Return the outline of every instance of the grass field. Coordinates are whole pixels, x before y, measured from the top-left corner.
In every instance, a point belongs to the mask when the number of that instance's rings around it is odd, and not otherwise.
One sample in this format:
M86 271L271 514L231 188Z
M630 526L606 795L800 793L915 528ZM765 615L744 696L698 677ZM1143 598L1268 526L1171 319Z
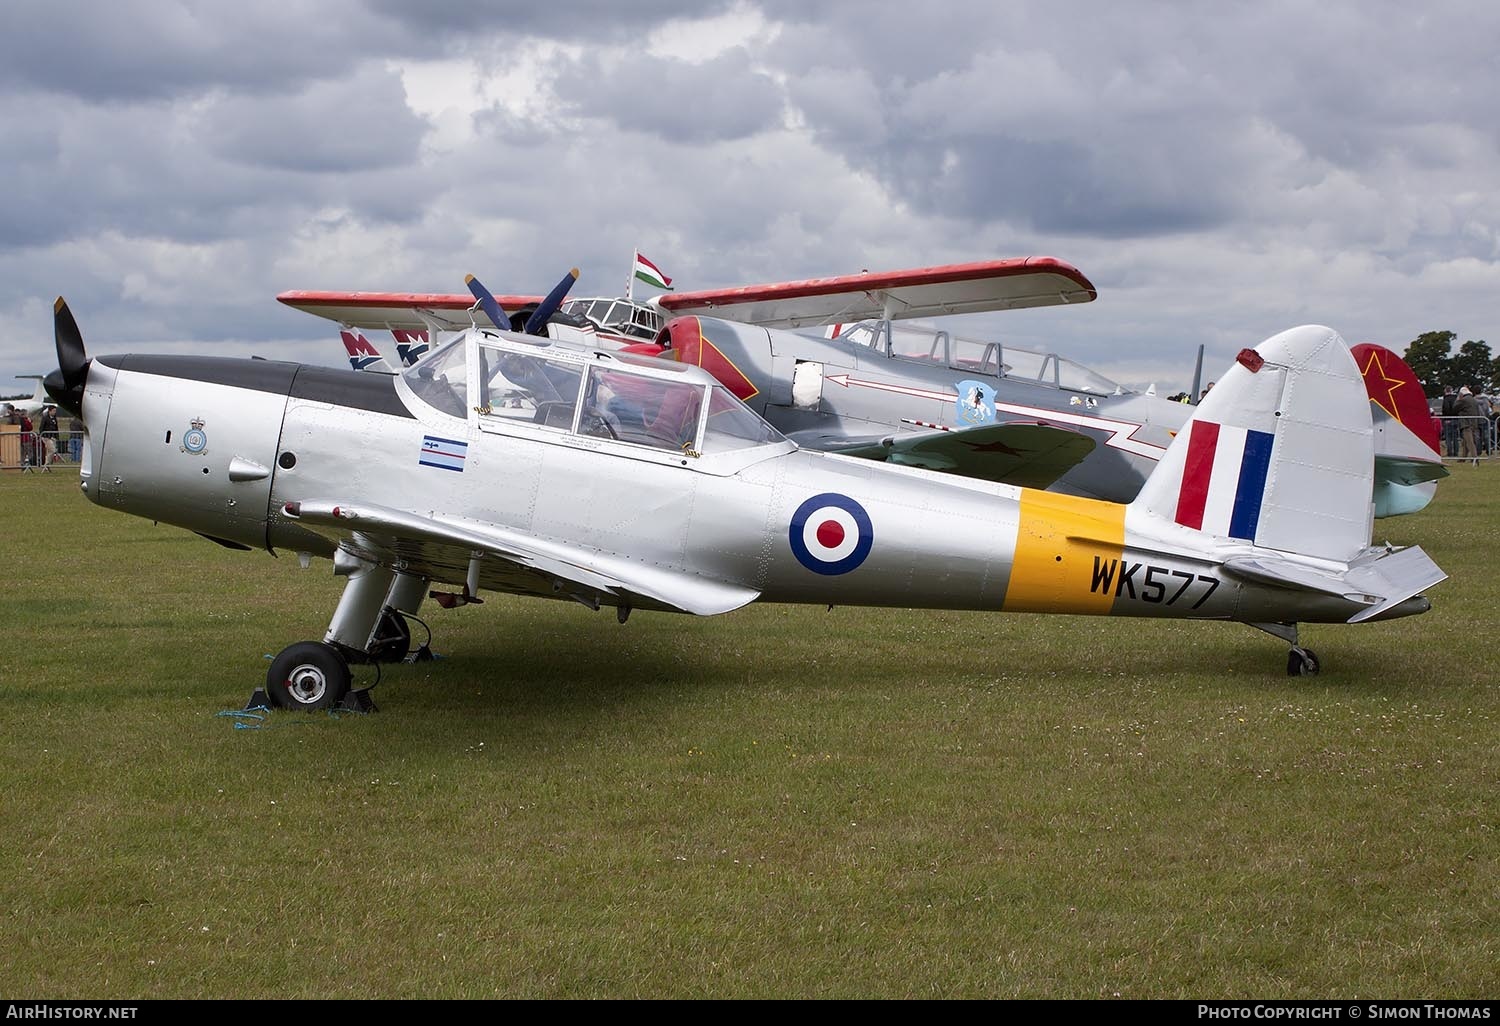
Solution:
M1457 467L1428 512L1377 524L1377 540L1420 544L1450 573L1427 615L1390 623L1305 629L1325 668L1319 678L1285 678L1284 645L1241 625L759 606L710 620L638 612L626 626L575 605L491 597L482 608L428 612L443 661L387 669L374 716L275 714L254 730L218 713L241 706L281 646L322 635L340 588L328 565L224 550L189 534L90 506L69 474L0 478L7 635L0 656L0 992L5 997L1492 997L1500 992L1500 702L1493 682L1500 649L1500 467Z

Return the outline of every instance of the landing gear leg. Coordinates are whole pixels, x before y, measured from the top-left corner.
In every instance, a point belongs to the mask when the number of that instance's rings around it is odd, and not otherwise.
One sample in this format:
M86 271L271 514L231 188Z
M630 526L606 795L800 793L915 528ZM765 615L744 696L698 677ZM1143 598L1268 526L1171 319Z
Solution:
M268 673L265 695L277 707L308 710L339 708L372 712L375 708L367 689L351 690L350 662L367 662L379 657L371 651L372 643L400 645L404 621L392 628L397 635L388 642L377 637L386 598L396 572L364 560L342 549L335 553L334 573L348 579L322 642L301 642L287 647L275 658ZM250 699L254 706L260 693Z
M425 623L415 616L427 594L430 583L428 579L397 572L386 597L381 620L377 625L376 636L382 636L388 633L388 628L395 629L393 624L388 624L387 617L400 621L399 631L406 636L406 643L398 658L408 663L429 661L435 658L430 650L431 631L427 631L427 640L412 651L410 643L411 632L408 618L414 619L426 629Z
M1316 654L1310 649L1299 645L1298 629L1296 623L1249 623L1250 626L1288 642L1290 646L1287 664L1287 676L1315 675L1319 672L1320 664Z

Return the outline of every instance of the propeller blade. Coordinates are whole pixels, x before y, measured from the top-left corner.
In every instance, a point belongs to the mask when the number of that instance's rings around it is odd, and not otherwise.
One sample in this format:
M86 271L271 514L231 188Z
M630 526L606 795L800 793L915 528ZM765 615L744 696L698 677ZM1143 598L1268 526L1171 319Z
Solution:
M510 331L511 323L508 315L500 306L490 291L473 274L466 274L465 280L470 292L476 297L481 307L497 328Z
M43 384L48 395L59 407L81 417L83 391L87 376L89 363L79 327L64 299L59 296L54 306L54 335L59 367L45 377Z
M80 329L64 298L59 296L54 305L55 344L64 387L71 390L82 385L88 361Z
M545 298L527 320L524 330L527 334L538 335L545 335L545 326L564 300L572 286L579 278L580 273L578 267L573 267Z

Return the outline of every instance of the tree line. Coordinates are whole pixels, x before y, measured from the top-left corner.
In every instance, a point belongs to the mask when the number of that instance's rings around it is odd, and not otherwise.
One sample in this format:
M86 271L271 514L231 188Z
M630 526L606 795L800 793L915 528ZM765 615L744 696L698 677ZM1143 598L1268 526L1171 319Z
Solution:
M1404 355L1406 361L1423 385L1425 394L1430 398L1441 397L1445 386L1459 387L1466 385L1475 393L1494 393L1500 386L1500 358L1492 358L1490 348L1484 340L1463 342L1456 353L1450 352L1457 335L1450 331L1432 331L1424 333L1410 343Z

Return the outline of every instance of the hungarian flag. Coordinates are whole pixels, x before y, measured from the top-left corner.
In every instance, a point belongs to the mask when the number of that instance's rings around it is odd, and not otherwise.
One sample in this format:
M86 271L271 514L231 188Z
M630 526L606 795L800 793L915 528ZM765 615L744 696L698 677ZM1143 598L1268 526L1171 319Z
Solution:
M666 290L672 290L671 283L672 279L661 272L653 262L637 252L635 256L634 277L658 288Z

